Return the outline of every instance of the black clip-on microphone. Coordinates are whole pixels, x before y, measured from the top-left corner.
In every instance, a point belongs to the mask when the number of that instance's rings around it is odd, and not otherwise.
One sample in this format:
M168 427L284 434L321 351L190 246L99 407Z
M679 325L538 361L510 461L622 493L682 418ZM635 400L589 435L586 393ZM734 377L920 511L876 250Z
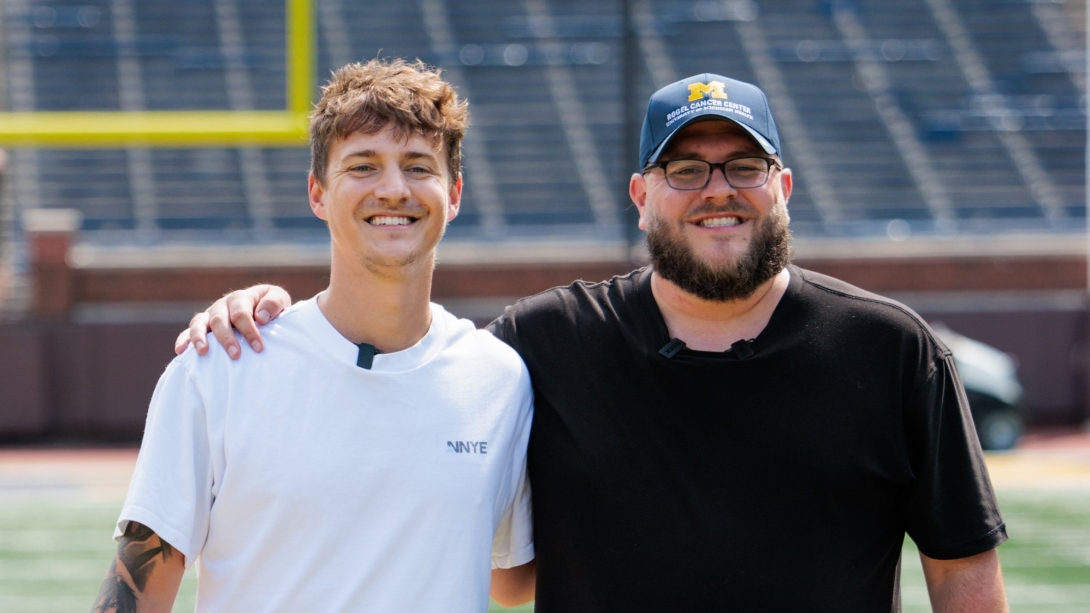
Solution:
M752 347L753 339L747 340L739 340L732 344L728 351L733 351L739 360L747 359L753 356L755 352ZM660 349L658 353L668 359L672 358L683 349L687 346L684 342L676 338L672 338L669 342Z
M374 357L377 354L382 352L374 346L367 343L362 343L357 345L359 349L357 360L357 366L361 368L370 370L372 368Z
M682 349L686 347L685 343L679 339L673 338L659 350L659 353L668 359L673 358Z
M735 354L739 360L743 360L753 356L754 355L754 351L752 347L753 339L748 340L741 340L737 341L731 345L731 349Z

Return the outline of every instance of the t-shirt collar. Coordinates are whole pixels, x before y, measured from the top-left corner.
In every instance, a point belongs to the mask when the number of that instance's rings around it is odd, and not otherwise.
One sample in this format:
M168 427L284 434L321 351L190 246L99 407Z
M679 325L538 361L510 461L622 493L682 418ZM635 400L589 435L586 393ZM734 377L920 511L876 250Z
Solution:
M432 320L428 332L415 345L400 351L375 355L371 371L377 373L392 373L406 371L417 367L432 359L441 348L445 335L447 312L439 305L430 303ZM333 355L338 362L343 362L361 371L356 365L359 350L358 346L344 337L332 326L319 307L316 297L298 303L293 307L314 342Z
M656 354L660 348L671 340L667 326L652 292L651 283L653 266L646 266L638 278L638 289L640 310L645 324L650 332L651 343L650 354ZM790 317L791 304L795 301L802 285L802 273L796 266L788 265L790 277L789 285L767 324L758 337L763 344L778 336L778 331L786 325L782 320Z

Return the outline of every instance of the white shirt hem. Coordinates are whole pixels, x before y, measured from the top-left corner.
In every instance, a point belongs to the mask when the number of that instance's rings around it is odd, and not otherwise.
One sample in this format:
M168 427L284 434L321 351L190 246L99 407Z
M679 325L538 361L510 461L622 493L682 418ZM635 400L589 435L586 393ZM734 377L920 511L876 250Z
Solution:
M535 552L533 544L530 545L520 550L501 556L492 555L492 569L506 569L511 568L525 564L531 561L535 558Z
M144 508L134 506L125 508L118 521L113 537L115 541L119 541L126 529L129 522L133 521L142 524L152 530L164 541L183 555L186 570L190 567L195 559L194 550L191 543L177 531L167 526L165 522L154 513Z

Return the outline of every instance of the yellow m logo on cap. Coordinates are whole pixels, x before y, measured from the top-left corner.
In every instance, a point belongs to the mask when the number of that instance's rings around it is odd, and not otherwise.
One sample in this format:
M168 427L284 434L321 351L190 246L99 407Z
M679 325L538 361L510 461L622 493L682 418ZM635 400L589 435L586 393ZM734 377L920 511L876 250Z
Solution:
M717 81L712 81L706 84L699 82L688 85L690 95L688 99L690 102L698 100L710 93L712 98L721 99L727 99L728 97L724 90L724 83Z

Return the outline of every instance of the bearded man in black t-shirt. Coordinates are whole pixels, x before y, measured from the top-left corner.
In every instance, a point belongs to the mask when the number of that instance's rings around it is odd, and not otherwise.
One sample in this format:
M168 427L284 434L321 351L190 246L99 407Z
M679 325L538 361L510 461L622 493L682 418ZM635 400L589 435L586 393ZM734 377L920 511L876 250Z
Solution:
M704 73L662 88L650 101L641 138L641 171L631 177L630 192L647 237L652 266L600 283L578 282L521 300L489 327L522 355L532 376L536 407L528 458L534 499L538 613L679 611L898 612L900 555L905 533L917 543L935 611L1007 611L996 547L1007 538L951 354L917 315L900 304L830 278L791 266L787 203L794 185L790 170L782 166L780 140L763 92L752 85ZM229 320L251 341L260 338L250 316L263 310L265 322L291 301L281 289L261 286L236 293L213 305L214 332L226 348L236 343ZM200 314L178 341L203 340L210 315Z

